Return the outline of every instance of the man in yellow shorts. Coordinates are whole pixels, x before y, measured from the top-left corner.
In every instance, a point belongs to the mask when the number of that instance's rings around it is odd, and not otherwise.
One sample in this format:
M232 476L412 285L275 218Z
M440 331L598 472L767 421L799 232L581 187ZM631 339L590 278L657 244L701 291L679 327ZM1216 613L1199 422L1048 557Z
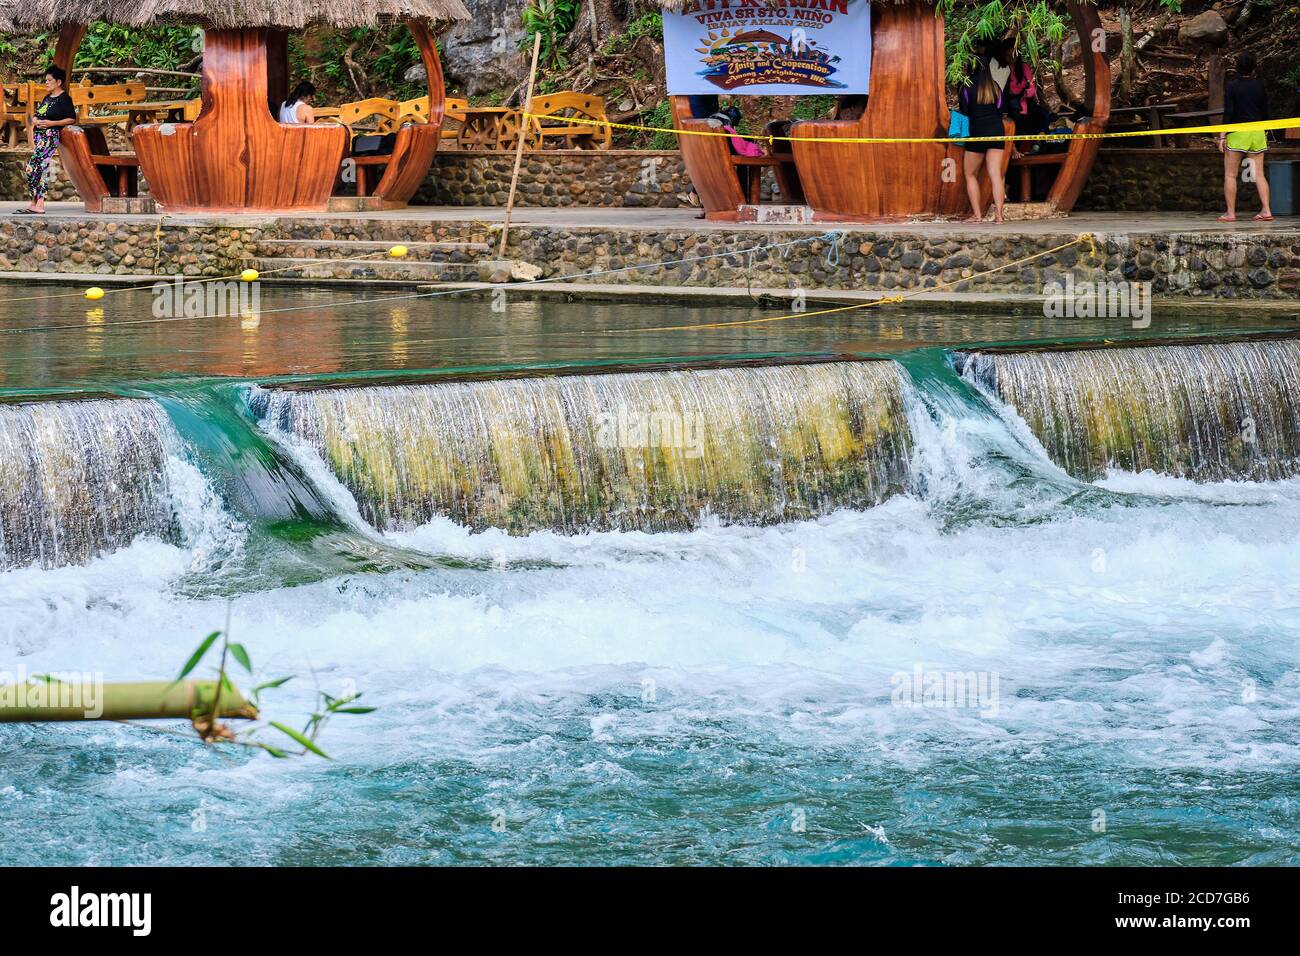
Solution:
M1243 158L1249 162L1261 203L1261 211L1253 217L1258 221L1272 221L1269 188L1264 169L1264 159L1267 148L1267 135L1264 130L1252 131L1236 131L1219 135L1218 146L1224 157L1224 187L1227 211L1218 218L1223 222L1232 222L1236 220L1237 183ZM1226 85L1223 124L1265 121L1268 117L1267 100L1263 84L1254 74L1256 62L1252 53L1241 53L1237 60L1237 77Z

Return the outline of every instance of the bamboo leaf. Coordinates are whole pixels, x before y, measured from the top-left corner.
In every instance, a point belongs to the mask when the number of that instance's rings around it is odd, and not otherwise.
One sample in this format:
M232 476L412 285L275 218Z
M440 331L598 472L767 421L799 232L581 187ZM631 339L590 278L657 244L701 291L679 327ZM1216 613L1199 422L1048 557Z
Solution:
M251 660L247 651L243 645L238 643L228 645L229 651L248 673L252 672Z
M325 759L331 759L311 740L303 734L279 722L270 722L270 726L280 731L301 745L307 750L320 756Z
M195 650L178 676L177 683L189 675L198 665L220 635L221 631L215 631L206 637Z
M293 679L293 675L288 676L263 683L254 688L253 693L255 694L263 690L278 688Z
M357 706L355 707L344 707L338 709L334 712L344 714L363 714L375 712L378 708L371 706Z

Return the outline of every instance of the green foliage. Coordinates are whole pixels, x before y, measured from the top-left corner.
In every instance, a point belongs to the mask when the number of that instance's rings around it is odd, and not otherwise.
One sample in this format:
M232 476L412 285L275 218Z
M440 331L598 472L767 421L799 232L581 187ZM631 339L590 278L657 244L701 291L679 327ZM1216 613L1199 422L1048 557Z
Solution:
M655 11L644 14L629 22L623 32L615 35L608 39L601 49L601 54L610 55L619 53L631 47L636 40L644 36L661 37L663 29L661 12Z
M378 55L370 62L369 75L378 82L378 86L394 99L403 100L425 95L428 86L405 81L405 73L420 61L420 54L413 35L404 25L387 32L387 36L383 37Z
M531 51L536 36L540 36L539 65L551 69L563 69L568 65L562 42L576 23L581 7L581 0L532 0L522 13L526 39L522 45Z
M960 85L968 83L977 63L977 46L982 43L1008 42L1012 50L1032 66L1036 66L1053 47L1062 43L1069 30L1063 2L1050 3L1046 0L993 0L971 3L960 0L939 0L935 13L944 15L948 63L947 76L949 82Z
M670 103L665 99L658 106L641 114L640 125L662 129L670 129L674 126ZM678 147L676 134L665 132L636 134L644 141L640 144L642 148L657 150L669 150Z
M212 713L197 713L193 715L195 726L204 740L211 743L227 742L260 749L277 758L313 754L329 760L317 741L327 722L337 714L362 715L374 712L377 708L355 704L362 694L354 693L334 697L318 689L316 707L300 731L279 721L269 721L244 733L242 739L218 729L217 712L221 696L219 691L212 704ZM173 685L192 673L220 641L220 656L217 671L217 684L232 694L236 692L227 672L227 659L232 658L250 675L253 669L250 655L243 644L229 642L229 621L227 630L209 633L187 659ZM302 747L298 752L289 751L257 739L257 734L268 728L278 731ZM286 676L258 684L247 698L260 711L263 692L283 687L293 676Z
M828 116L836 101L836 97L832 95L798 96L792 111L792 119L801 120L822 118Z
M1057 69L1060 65L1047 59L1073 30L1066 3L1061 0L938 0L935 14L944 16L948 82L958 85L967 84L976 65L976 48L979 43L1006 41L1011 49L1033 67L1045 61ZM1181 12L1182 0L1159 0L1159 6L1171 12Z
M90 27L79 49L75 66L82 67L127 65L158 69L176 70L196 56L196 34L193 27L180 27L130 28L102 23L96 23Z

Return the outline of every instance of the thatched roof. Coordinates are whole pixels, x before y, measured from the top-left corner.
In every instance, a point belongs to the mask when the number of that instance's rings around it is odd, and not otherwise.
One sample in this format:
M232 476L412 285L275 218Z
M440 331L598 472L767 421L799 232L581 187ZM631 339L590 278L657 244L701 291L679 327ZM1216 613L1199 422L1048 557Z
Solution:
M374 26L413 18L434 21L468 20L470 16L461 0L243 0L24 0L17 2L0 2L0 31L8 33L50 29L69 23L106 23L136 27L158 24L194 24L219 28L263 26L296 29L312 25L343 27Z
M692 0L658 0L658 5L664 9L672 11L679 11L686 7ZM908 3L915 2L915 0L871 0L871 2L878 4L895 4L900 5ZM780 0L768 0L769 4L774 7L780 7L784 5ZM698 0L702 5L707 6L707 0Z

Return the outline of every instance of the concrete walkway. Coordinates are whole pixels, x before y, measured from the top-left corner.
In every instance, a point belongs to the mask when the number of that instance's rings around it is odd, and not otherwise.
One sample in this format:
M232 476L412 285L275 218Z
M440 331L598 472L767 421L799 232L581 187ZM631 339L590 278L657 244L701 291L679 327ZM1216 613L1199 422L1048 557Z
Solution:
M824 223L805 225L742 223L711 223L695 218L696 210L581 207L551 208L517 207L512 214L512 226L566 230L571 229L773 233L840 231L914 235L991 235L999 231L1011 235L1032 236L1090 232L1102 236L1201 233L1252 235L1300 232L1300 217L1280 217L1269 223L1254 222L1248 215L1233 224L1218 223L1215 213L1083 213L1058 219L972 224L956 221L919 220L904 222L856 224ZM199 216L191 215L102 215L86 213L80 203L50 203L46 219L89 219L139 221L165 221L179 225L205 223L253 224L279 220L359 220L498 224L504 221L505 209L497 207L442 207L414 206L399 210L367 212L336 212L274 215L260 214ZM24 203L0 203L0 215L13 221L40 222L42 217L13 215Z

